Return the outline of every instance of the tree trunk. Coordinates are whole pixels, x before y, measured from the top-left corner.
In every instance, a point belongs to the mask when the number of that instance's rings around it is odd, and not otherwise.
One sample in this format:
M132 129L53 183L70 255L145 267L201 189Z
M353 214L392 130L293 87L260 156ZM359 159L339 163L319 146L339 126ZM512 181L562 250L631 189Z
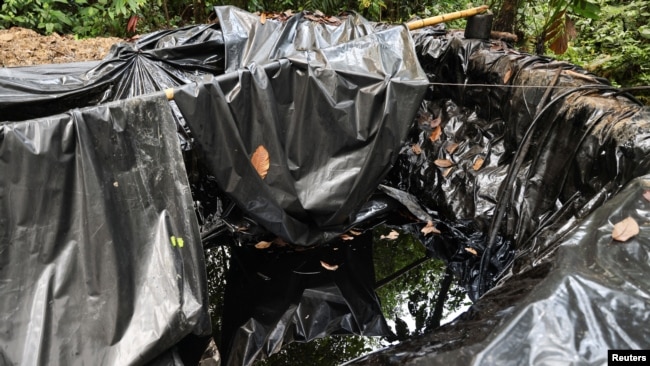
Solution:
M498 9L496 16L493 23L493 30L498 31L513 33L515 33L516 16L519 3L519 0L502 0L501 5Z

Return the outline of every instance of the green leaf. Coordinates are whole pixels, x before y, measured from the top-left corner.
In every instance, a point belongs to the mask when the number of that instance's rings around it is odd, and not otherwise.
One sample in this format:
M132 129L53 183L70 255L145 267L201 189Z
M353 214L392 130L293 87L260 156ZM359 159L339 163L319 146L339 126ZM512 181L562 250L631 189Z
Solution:
M581 17L592 19L599 19L601 10L599 5L592 3L588 1L577 1L572 4L570 10L575 14Z
M641 36L646 39L650 39L650 27L646 26L641 26L638 31Z

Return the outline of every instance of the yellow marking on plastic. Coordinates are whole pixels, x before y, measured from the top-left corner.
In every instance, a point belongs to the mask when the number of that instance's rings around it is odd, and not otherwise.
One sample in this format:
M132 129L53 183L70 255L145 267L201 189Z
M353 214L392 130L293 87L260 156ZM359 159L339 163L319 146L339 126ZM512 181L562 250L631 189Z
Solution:
M172 235L170 238L172 246L176 247L177 246L176 237Z
M179 248L183 248L184 246L184 240L180 237L178 238L177 239L177 243Z

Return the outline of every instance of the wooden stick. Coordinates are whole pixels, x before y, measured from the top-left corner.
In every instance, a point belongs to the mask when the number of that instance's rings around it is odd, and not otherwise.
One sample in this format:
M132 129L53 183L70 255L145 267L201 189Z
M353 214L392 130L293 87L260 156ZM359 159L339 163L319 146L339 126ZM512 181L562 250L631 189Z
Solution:
M453 20L473 16L484 12L490 8L486 5L483 6L455 12L445 14L423 19L411 21L406 24L409 30L413 30L440 23Z

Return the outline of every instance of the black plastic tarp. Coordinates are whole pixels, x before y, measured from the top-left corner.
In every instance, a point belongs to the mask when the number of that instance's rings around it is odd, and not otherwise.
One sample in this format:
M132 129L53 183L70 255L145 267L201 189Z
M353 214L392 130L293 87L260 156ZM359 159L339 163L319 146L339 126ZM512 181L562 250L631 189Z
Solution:
M375 32L369 22L353 15L341 26L314 23L298 14L287 23L271 20L262 25L258 17L234 8L218 8L220 23L146 35L134 44L119 44L106 59L83 72L83 63L69 69L47 66L4 70L0 83L0 120L28 120L1 125L37 124L41 121L29 119L126 98L127 102L82 110L94 117L76 123L102 126L98 119L119 130L139 131L138 138L149 139L156 137L181 143L192 187L216 180L217 188L208 194L236 204L248 221L257 224L259 236L240 228L231 233L238 245L252 245L259 239L277 237L293 246L313 246L332 241L360 220L358 213L370 212L364 204L391 167L428 83L417 61L409 32L402 26ZM290 308L300 302L302 312L319 311L319 315L274 327L258 328L250 339L269 338L236 358L251 340L239 339L232 345L236 359L249 364L262 348L275 350L284 342L311 339L333 333L386 334L387 330L373 289L374 277L368 255L355 254L354 259L341 260L334 276L325 271L319 281L290 287ZM140 206L130 208L133 215L146 215L150 200L187 199L188 189L180 183L176 191L152 190L149 194L140 189L125 192L124 200ZM144 291L164 278L138 276L141 266L152 258L149 252L134 253L127 271L100 281L102 285L115 287L126 277ZM138 159L131 144L109 134L93 138L93 143L110 150L117 157L109 163L122 163L135 170ZM150 343L149 354L133 360L105 358L106 364L147 363L156 354L166 355L171 347L184 347L163 337ZM163 236L150 234L149 247L157 248L161 241L177 250L180 239L185 247L198 248L198 237L168 232ZM179 282L188 293L202 300L197 312L205 317L203 262L191 267L197 274L191 289ZM162 327L180 339L199 323L188 317L186 325L166 321L164 312L152 327ZM262 145L270 155L270 169L265 179L251 166L251 154ZM34 200L35 209L55 221L71 220L58 204L48 205L43 197ZM126 221L143 235L157 227L122 214L123 208L110 206L103 211ZM95 317L102 322L140 322L140 316L118 308ZM149 157L146 162L179 176L183 160L176 147L165 146L173 151L173 169L167 167L167 160ZM154 109L143 95L174 86L174 101L160 102ZM154 300L134 289L124 301L168 308L166 299ZM23 349L30 344L52 343L48 335L37 341L32 338L8 337L5 348ZM76 346L102 359L102 346L90 341ZM104 241L115 242L115 251L130 242L109 231ZM3 270L10 273L34 259L28 256L23 262L11 260ZM248 319L256 314L245 313L243 307L234 306L236 319ZM91 173L102 169L109 156L92 162ZM159 170L140 170L143 179L160 176ZM201 208L211 204L194 197L198 215L203 220ZM90 238L85 244L90 249L104 244ZM197 352L182 350L177 353L187 358L196 356ZM27 290L15 294L23 301L33 294ZM52 181L52 185L67 189L67 181ZM120 181L111 181L105 189L121 187ZM82 202L93 207L99 204L89 197ZM45 244L62 245L57 236ZM88 210L75 210L81 221ZM72 356L61 361L85 362ZM193 332L202 337L209 327ZM255 49L272 45L267 53ZM153 120L165 127L152 129ZM238 326L258 321L253 317ZM185 215L187 206L175 208ZM21 314L21 322L30 318L28 314ZM335 301L321 303L323 296ZM58 313L49 316L58 323ZM122 339L117 334L110 345ZM141 343L131 342L135 351ZM304 335L300 329L314 329ZM100 257L95 262L113 259Z
M212 331L208 314L204 257L187 179L181 156L173 117L164 94L131 101L117 102L29 121L0 124L0 280L0 365L142 364L165 365L191 364L197 361Z
M349 364L475 365L498 364L606 364L608 349L647 349L650 345L650 334L641 324L647 322L650 293L646 277L650 270L647 221L649 202L643 195L649 187L650 157L650 111L609 83L573 65L517 52L499 41L464 40L458 33L437 37L425 30L414 34L420 61L432 84L394 170L386 183L410 192L437 221L441 234L422 238L432 254L445 259L476 302L456 320L432 332L359 359ZM628 217L634 218L641 227L640 234L624 243L612 238L613 225Z
M517 52L501 41L465 40L461 33L428 29L410 34L403 25L380 30L356 15L344 18L341 26L313 22L301 13L283 23L226 7L216 9L220 23L149 34L134 44L121 44L101 63L62 68L52 66L2 70L0 74L0 121L1 141L0 211L0 300L2 361L35 363L188 364L201 353L188 347L209 333L200 230L213 223L235 248L234 262L247 263L230 274L248 284L235 289L249 296L250 304L228 302L234 314L229 333L247 334L224 351L235 364L249 363L291 341L303 341L334 333L379 334L385 330L366 270L357 284L346 259L326 253L346 230L402 201L415 217L406 229L421 237L430 255L444 259L476 303L455 321L433 332L355 361L359 364L440 364L603 363L608 348L650 348L650 338L642 326L648 315L646 207L650 112L604 81L570 64ZM611 225L628 216L638 219L642 232L625 244L611 240ZM269 174L263 179L250 163L252 153L262 145L270 154ZM295 248L323 246L305 254L252 248L261 239ZM282 285L273 278L287 279L292 285L282 302L271 296ZM162 95L139 96L174 86L174 101L165 101ZM299 265L273 266L296 255L311 271L297 269ZM431 219L442 233L423 235L418 229ZM333 272L318 264L324 259L340 266ZM252 225L237 226L233 211ZM123 98L129 100L67 112ZM322 276L312 283L303 277ZM202 202L205 195L219 203Z
M306 342L334 334L355 334L367 336L386 336L389 332L374 291L375 282L372 252L372 236L369 232L356 237L352 243L339 240L302 253L286 248L263 250L250 246L237 247L233 249L227 281L222 332L224 339L222 350L223 360L229 365L251 364L254 360L264 358L279 351L281 347L292 342Z

